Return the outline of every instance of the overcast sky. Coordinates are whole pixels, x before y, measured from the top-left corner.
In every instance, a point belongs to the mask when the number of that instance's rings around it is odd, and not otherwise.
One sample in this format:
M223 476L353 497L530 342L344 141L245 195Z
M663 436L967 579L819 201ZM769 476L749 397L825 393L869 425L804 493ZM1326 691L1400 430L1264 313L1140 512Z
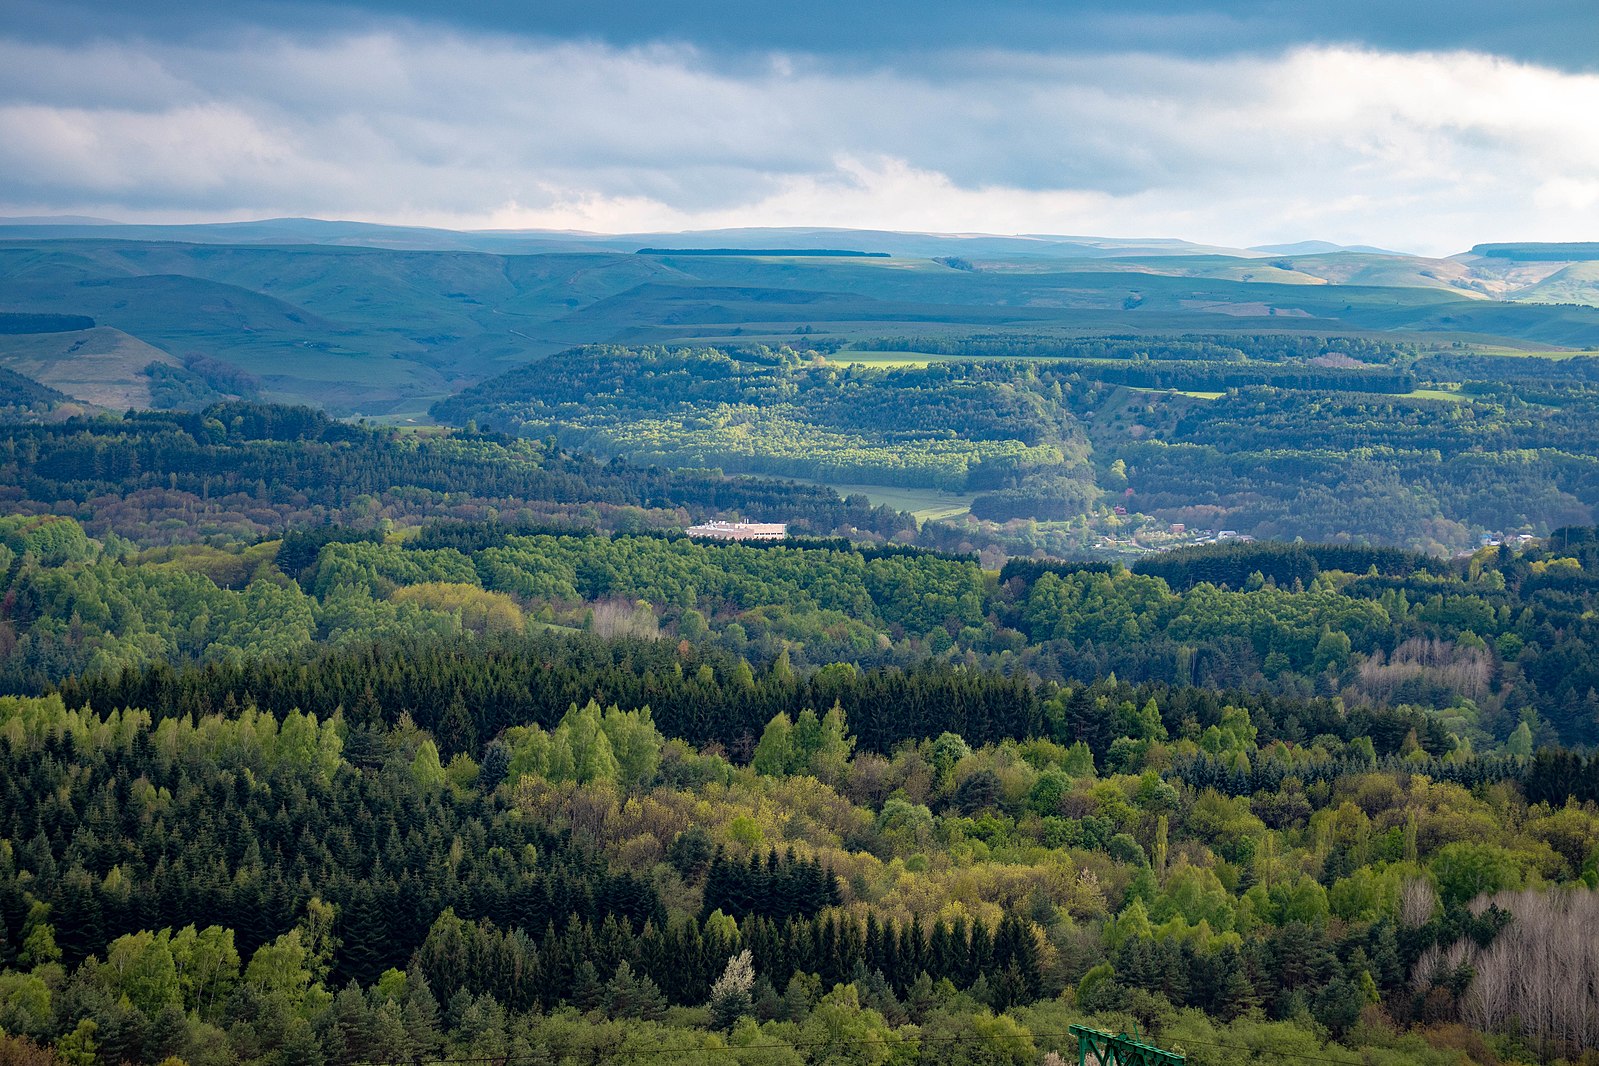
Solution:
M1599 4L1591 0L1397 0L1184 2L1060 0L1041 5L977 0L603 3L560 0L491 0L461 12L414 0L329 5L288 0L237 4L0 0L0 215L79 214L133 221L197 221L294 215L473 228L562 228L617 232L736 226L826 225L939 231L1177 237L1235 246L1315 238L1448 255L1483 240L1599 240Z

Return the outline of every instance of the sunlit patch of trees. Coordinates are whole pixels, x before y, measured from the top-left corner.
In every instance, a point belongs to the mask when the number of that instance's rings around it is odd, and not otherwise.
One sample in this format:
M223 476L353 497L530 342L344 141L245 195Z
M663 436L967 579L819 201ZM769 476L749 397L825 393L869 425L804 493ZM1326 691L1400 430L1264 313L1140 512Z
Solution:
M1513 777L1473 788L1361 761L1231 796L1169 772L1104 770L1087 744L1020 738L975 746L953 732L898 744L886 755L861 749L842 710L772 716L748 764L663 736L648 711L571 705L552 730L518 726L449 759L407 713L378 703L323 718L238 704L196 717L70 710L60 699L1 698L0 703L0 1012L13 1058L220 1061L301 1054L326 1063L579 1045L604 1054L749 1045L794 1062L833 1062L865 1040L928 1054L1025 1055L1069 1048L1068 1023L1135 1021L1156 1039L1215 1058L1261 1046L1339 1055L1375 1046L1393 1062L1443 1063L1594 1046L1569 982L1581 978L1599 821L1594 806L1528 804ZM1216 760L1330 767L1318 749L1261 745L1248 711L1230 707L1197 745ZM1159 709L1118 707L1108 715L1119 744L1159 736ZM1459 1047L1459 1022L1502 1036Z

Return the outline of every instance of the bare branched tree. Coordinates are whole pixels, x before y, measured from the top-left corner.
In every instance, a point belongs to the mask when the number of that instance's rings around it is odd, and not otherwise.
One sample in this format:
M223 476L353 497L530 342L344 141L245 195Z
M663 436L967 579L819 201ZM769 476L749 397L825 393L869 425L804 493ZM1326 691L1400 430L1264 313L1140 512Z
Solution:
M1438 901L1437 895L1430 882L1419 878L1408 880L1402 885L1399 906L1399 915L1401 923L1408 928L1419 928L1427 923L1432 917L1436 909Z
M1469 962L1475 975L1461 1003L1463 1021L1485 1030L1516 1030L1547 1051L1569 1052L1599 1048L1599 895L1599 891L1581 889L1505 892L1475 900L1471 908L1479 914L1493 904L1514 916L1512 921L1485 950L1463 940L1436 959L1422 958L1437 974ZM1421 961L1413 977L1421 974Z

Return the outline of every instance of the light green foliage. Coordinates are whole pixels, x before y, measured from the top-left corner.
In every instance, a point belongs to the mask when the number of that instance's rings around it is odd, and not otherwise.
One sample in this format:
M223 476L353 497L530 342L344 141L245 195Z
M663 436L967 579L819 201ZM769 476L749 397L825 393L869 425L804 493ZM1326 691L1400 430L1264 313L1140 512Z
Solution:
M1072 777L1092 776L1095 772L1093 753L1086 743L1078 741L1071 745L1061 765L1062 770Z
M342 762L343 741L339 733L339 723L333 717L319 724L315 716L295 710L286 715L279 730L276 742L267 761L269 767L281 764L303 771L314 773L325 780L330 778Z
M1166 740L1167 733L1154 698L1150 699L1137 709L1131 702L1123 702L1116 710L1112 718L1112 727L1117 736L1137 740Z
M1028 631L1036 639L1134 641L1158 631L1168 623L1180 603L1163 580L1138 576L1122 571L1116 574L1082 573L1064 576L1048 572L1032 585L1023 611Z
M608 741L616 765L617 781L624 789L633 790L641 788L653 782L659 768L664 740L655 726L648 707L633 711L622 711L614 705L606 709L601 720L601 729Z
M1269 886L1255 884L1245 895L1245 902L1249 904L1256 919L1275 925L1297 922L1315 926L1325 925L1330 913L1327 890L1314 880L1304 874L1289 880L1278 881Z
M323 546L312 569L308 582L311 591L322 598L335 588L365 587L376 597L386 597L400 587L433 584L478 585L477 574L471 560L454 549L424 551L404 550L396 545L368 543L336 543Z
M185 1008L208 1016L214 1007L226 1000L240 976L240 956L235 948L233 930L210 925L199 931L190 924L170 936L170 947Z
M1264 823L1252 813L1247 799L1224 797L1213 790L1207 789L1196 798L1188 812L1186 821L1189 831L1207 843L1232 862L1254 856L1258 844L1267 829Z
M34 1037L44 1035L51 1022L52 992L49 984L38 974L8 971L0 973L0 1031Z
M814 363L789 350L639 349L593 347L552 356L532 375L515 373L481 385L446 405L454 418L470 413L534 436L552 434L564 444L653 464L718 468L843 482L963 489L973 471L986 466L1058 468L1081 465L1087 446L1061 399L1032 388L1025 374L999 372L958 377L943 366L882 371Z
M1248 709L1230 706L1223 708L1220 723L1206 728L1200 739L1200 747L1206 752L1217 755L1233 753L1253 754L1256 749L1257 730L1251 721Z
M91 1019L85 1018L80 1020L72 1031L62 1036L55 1045L55 1049L60 1058L72 1066L94 1066L99 1045L95 1038L99 1028L97 1023Z
M551 776L558 780L573 780L581 784L597 781L616 781L620 769L609 738L602 725L602 713L596 703L591 701L583 707L568 712L552 735Z
M982 1009L974 1012L954 1011L940 1013L933 1023L922 1027L921 1050L922 1061L935 1061L953 1066L1031 1066L1038 1061L1038 1052L1031 1032L1011 1016Z
M229 718L214 714L196 720L186 716L164 718L151 731L153 745L163 756L194 766L246 769L263 775L281 767L327 780L344 764L338 716L319 723L315 716L291 710L280 727L277 718L250 705ZM18 747L39 747L51 733L71 732L76 743L89 750L128 746L138 730L151 730L151 716L145 711L114 711L102 716L86 710L68 710L57 695L36 698L0 696L0 733ZM165 802L163 790L150 787L136 791L135 798L148 809L157 810Z
M18 556L29 557L41 567L59 567L69 563L89 561L97 555L98 549L78 523L70 519L51 516L34 517L0 516L0 542L9 552L7 562Z
M388 600L375 598L368 587L358 585L334 587L322 599L318 614L320 627L326 632L328 643L337 644L406 639L420 637L446 638L460 635L464 630L461 612L444 613L427 608L403 596Z
M808 752L808 768L812 775L825 782L838 783L844 778L855 743L855 738L849 734L842 706L836 703L821 719L814 749Z
M1342 669L1348 661L1352 650L1352 642L1347 633L1329 630L1323 633L1317 643L1310 669L1316 671L1324 670L1329 668Z
M313 957L307 950L301 929L297 927L273 941L260 947L252 956L243 976L244 983L267 995L281 997L292 1006L300 1004L311 987L313 976L311 972Z
M1381 868L1361 868L1334 883L1328 893L1329 909L1334 916L1347 921L1369 921L1396 915L1400 891L1404 878L1399 867L1390 866Z
M463 752L456 754L445 768L445 774L449 783L458 795L464 795L475 786L480 776L481 769L477 762Z
M1316 1023L1386 1049L1384 1063L1432 1062L1429 1050L1393 1050L1391 1034L1357 1031L1364 1006L1410 984L1390 960L1401 885L1431 872L1450 903L1495 886L1495 871L1544 869L1569 879L1595 850L1599 826L1589 809L1506 806L1504 785L1480 789L1366 769L1253 797L1195 789L1174 772L1072 777L1060 767L1092 769L1086 753L1052 740L971 745L953 732L882 755L856 754L841 710L771 721L768 766L728 767L700 788L679 784L712 763L676 741L662 781L662 742L649 713L573 705L554 730L514 727L500 738L515 766L570 788L514 787L484 798L471 793L472 761L462 756L443 769L433 740L410 724L392 731L387 750L412 753L367 778L439 803L445 790L532 824L551 824L577 800L596 811L597 845L610 861L640 862L667 885L696 884L714 841L739 857L791 842L830 863L844 893L838 914L928 918L1025 916L1046 983L1035 1005L997 1010L1016 979L992 972L965 992L917 982L892 997L872 971L827 994L761 992L741 974L715 994L715 1034L705 1026L710 1007L665 1007L631 968L579 966L589 1012L577 1038L576 1013L525 1014L475 993L431 1009L420 970L374 973L375 986L333 997L323 990L358 919L312 898L298 927L257 950L242 973L230 931L214 928L135 933L111 942L106 962L85 967L104 991L147 1017L191 1017L188 1032L225 1048L258 1039L229 1019L230 1004L249 1003L282 1047L314 1045L333 1016L355 1011L366 1055L418 1055L430 1047L513 1055L545 1038L599 1049L743 1046L763 1061L901 1061L917 1053L949 1062L1032 1062L1079 1009L1124 1010L1197 1035L1205 1030L1148 987L1197 958L1222 990L1211 1026L1267 1003L1307 1011ZM357 772L320 746L340 723L240 708L232 716L166 719L150 733L148 713L69 711L58 697L0 699L0 733L18 750L36 752L68 734L84 753L147 747L151 759L217 775L273 799ZM36 974L0 979L0 1025L60 1038L54 1019L62 971L48 963ZM550 867L540 851L471 850L443 837L437 855L459 877L480 863L535 878ZM733 911L711 913L683 940L736 959L766 934ZM482 930L450 913L435 924L434 947L457 985L478 965L467 945ZM1253 754L1305 770L1335 756L1337 738L1318 737L1307 746L1271 745ZM689 824L704 843L699 862L654 850L652 833ZM1106 701L1100 711L1138 731L1152 731L1160 713L1149 701ZM1298 1001L1252 976L1247 952L1299 982L1323 973ZM1247 714L1221 708L1215 733L1222 751L1254 743ZM127 795L135 813L159 819L174 801L152 782L133 781ZM573 932L571 943L626 943L616 925ZM1395 862L1404 825L1412 824L1420 866ZM1449 841L1503 824L1504 846ZM106 898L118 898L130 875L119 866L102 876ZM264 861L257 840L241 862L239 877L257 877ZM19 848L1 845L0 874L15 868ZM47 929L49 913L38 904L27 928ZM518 952L534 950L527 931L511 934ZM817 779L828 765L839 775L837 788ZM1178 744L1202 752L1188 726ZM1346 970L1335 952L1358 945ZM1310 1032L1303 1012L1287 1036ZM1069 952L1078 970L1051 969ZM1246 1040L1247 1020L1225 1038ZM1253 802L1281 828L1267 830Z
M428 790L438 790L443 788L447 781L446 773L441 763L437 747L431 738L422 740L410 765L410 772L417 784Z
M856 744L844 719L844 707L835 704L828 713L820 717L810 708L799 712L799 718L791 722L784 710L774 715L761 732L761 742L756 744L752 764L758 774L772 775L807 774L831 785L842 782Z
M812 1062L838 1063L842 1066L884 1066L906 1060L914 1046L908 1035L892 1028L878 1011L862 1007L856 985L838 985L815 1005L800 1028L800 1041L807 1045Z
M1375 601L1353 599L1331 590L1299 592L1268 587L1248 592L1234 592L1203 583L1184 593L1174 595L1163 580L1124 573L1116 574L1044 574L1030 589L1023 614L1032 638L1132 642L1162 634L1185 645L1241 636L1249 640L1259 655L1280 654L1287 665L1300 670L1322 669L1328 662L1317 663L1318 653L1344 644L1335 637L1325 645L1323 638L1336 631L1339 635L1372 633L1389 627L1390 617Z
M389 597L397 605L417 605L428 612L458 617L462 629L480 635L522 632L526 624L521 607L507 593L486 591L474 584L432 581L398 588Z
M932 842L936 821L930 809L924 805L913 803L904 798L895 796L885 802L877 818L877 827L906 850L923 849Z
M1378 610L1448 634L1420 650L1466 678L1532 676L1540 664L1493 661L1498 644L1447 627L1491 620L1448 596L1369 599L1347 617L1333 605L1356 580L1324 571L1307 593L1261 581L1250 593L1124 573L1037 578L1053 594L969 580L976 567L946 559L707 546L651 538L512 537L495 569L448 551L409 559L397 543L326 553L353 583L310 596L278 574L220 589L199 572L129 563L116 547L68 537L54 569L17 554L19 604L78 605L66 624L46 612L51 648L162 656L220 634L226 649L206 657L283 655L310 692L359 692L367 663L321 667L305 648L368 623L461 635L458 648L557 647L491 637L518 573L578 600L660 594L663 626L695 612L726 637L736 616L756 667L714 648L572 642L601 661L650 661L633 693L667 692L695 740L665 740L648 709L575 702L554 726L499 729L500 697L443 692L446 703L362 698L351 729L338 714L264 713L242 688L283 664L248 673L224 706L206 689L211 674L149 682L166 701L153 709L106 709L111 681L64 684L62 697L0 697L0 736L21 770L7 787L46 782L0 847L8 971L0 972L0 1025L63 1049L117 1056L133 1022L200 1062L429 1057L445 1050L531 1061L623 1057L622 1047L753 1061L1034 1061L1058 1030L1028 1020L1093 1007L1160 1027L1336 1057L1327 1037L1376 1048L1373 1061L1444 1062L1428 1047L1404 1048L1371 1004L1459 1010L1463 969L1429 989L1406 969L1408 945L1469 923L1461 907L1484 892L1594 879L1599 817L1583 803L1528 802L1537 764L1470 757L1517 720L1502 690L1425 706L1340 705L1337 696L1385 671L1369 642ZM941 988L877 945L849 981L823 997L809 976L723 988L715 1034L701 1005L723 959L786 956L774 937L855 937L853 922L955 922L980 940L1005 921L1006 948L1026 959ZM305 917L242 964L232 933L216 927L90 936L84 913L126 922L155 877L192 878L197 889L267 901L286 892ZM890 664L961 632L934 683L920 675L873 677L923 704L877 707L847 664L818 668L813 648L787 637L849 604L888 642L869 648ZM1080 667L1135 632L1176 669L1218 669L1213 648L1230 648L1268 695L1036 680ZM373 907L470 900L474 921L440 918L437 932L454 972L437 1005L422 968L372 952ZM1021 616L1049 626L1050 647L1006 649L1020 712L1003 724L964 702L987 636ZM552 887L592 914L637 888L652 912L518 929L520 897ZM784 909L808 889L770 871L825 863L837 895L800 929L751 916ZM1231 619L1231 643L1218 641L1197 659L1163 641L1210 607ZM331 826L325 841L300 831L322 804L351 797L383 819ZM363 850L360 867L314 883L292 869L319 851ZM582 1001L528 988L542 966L573 963ZM1512 735L1512 752L1550 735L1531 709ZM369 983L335 999L324 990L344 966ZM758 600L780 587L812 601L802 612ZM742 734L777 707L744 767ZM152 613L113 633L124 600ZM1490 624L1534 634L1541 623L1495 615ZM108 1022L74 1044L78 1012ZM714 848L725 911L710 908ZM554 840L581 835L581 857L562 856ZM207 844L168 859L200 824ZM1450 1026L1426 1032L1438 1043L1470 1042ZM1212 1019L1192 1019L1172 1004L1202 1003Z
M1149 813L1160 814L1175 810L1179 803L1179 795L1175 787L1165 781L1154 771L1146 771L1139 779L1138 787L1132 798L1139 808Z
M31 969L36 969L59 961L62 955L56 939L54 926L46 920L49 912L49 905L36 901L29 909L29 913L23 928L23 939L17 962Z
M126 996L134 1006L148 1016L153 1016L164 1009L182 1007L183 997L168 930L157 934L139 932L121 937L110 944L103 973L111 984L114 994Z
M1454 842L1443 846L1432 859L1430 868L1444 902L1465 902L1477 896L1520 887L1522 880L1520 865L1508 850L1498 845L1489 843Z
M754 752L752 766L757 772L771 776L780 776L792 772L796 764L792 737L793 725L786 712L778 712L767 724Z
M379 975L375 990L377 996L380 1000L387 1000L402 1003L406 997L406 973L394 968L389 968Z
M1232 894L1226 890L1213 870L1180 863L1168 873L1149 915L1152 922L1161 923L1179 915L1191 927L1205 922L1214 932L1230 931L1234 926L1235 908Z
M659 766L664 740L655 727L648 708L627 712L613 706L604 711L592 700L581 708L573 705L554 730L547 733L536 725L507 729L503 739L511 752L509 776L512 780L529 773L552 781L599 782L616 783L627 789L637 789L653 781Z

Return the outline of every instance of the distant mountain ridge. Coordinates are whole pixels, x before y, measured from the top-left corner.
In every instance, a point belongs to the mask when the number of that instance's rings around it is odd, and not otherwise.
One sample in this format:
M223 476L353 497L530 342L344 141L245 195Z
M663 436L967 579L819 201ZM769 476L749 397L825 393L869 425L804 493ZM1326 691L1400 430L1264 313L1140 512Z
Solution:
M113 220L87 216L65 215L49 215L45 216L0 216L0 226L15 225L33 226L38 225L57 225L116 226L122 224Z
M772 228L624 235L548 232L464 232L313 219L281 219L185 226L0 221L0 307L30 331L0 338L0 364L74 396L112 408L144 405L146 396L237 392L235 374L263 399L310 403L337 414L421 418L433 402L487 378L567 348L587 344L807 345L824 351L859 339L1014 331L1087 335L1275 334L1396 335L1524 348L1599 346L1599 273L1592 262L1466 254L1441 260L1304 243L1272 251L1219 248L1166 238L951 234L809 228ZM887 253L890 258L822 254L839 248Z
M1561 261L1566 262L1599 260L1599 242L1566 242L1560 243L1527 242L1523 243L1504 243L1478 244L1471 249L1472 254L1493 258L1511 259L1527 262Z
M849 229L825 227L753 227L696 231L611 234L553 230L458 230L310 218L282 218L234 222L175 224L124 223L78 216L0 218L0 238L36 238L158 240L213 244L333 244L420 250L488 251L501 253L598 250L635 251L641 247L792 251L866 247L896 255L1040 258L1224 255L1246 258L1282 254L1315 254L1348 251L1399 254L1362 246L1346 246L1317 241L1249 248L1204 244L1176 238L1119 238L1085 235L953 233Z
M461 230L331 219L291 217L229 222L173 224L129 223L87 216L0 216L0 239L108 239L168 241L205 244L312 244L419 250L481 251L508 254L573 251L635 252L644 247L691 251L825 251L831 249L869 248L897 255L1012 258L1025 259L1221 256L1248 259L1274 256L1373 255L1412 259L1427 258L1371 245L1349 245L1314 239L1250 246L1218 245L1167 237L1115 237L1034 233L1012 234L904 231L826 227L750 227L689 231L651 231L616 233L534 229ZM1484 242L1448 259L1492 258L1526 262L1599 260L1599 242Z
M1250 247L1249 251L1275 255L1285 254L1296 255L1305 255L1328 254L1343 252L1354 252L1383 255L1403 256L1409 254L1366 245L1341 245L1319 240L1307 240L1293 243L1256 246Z

